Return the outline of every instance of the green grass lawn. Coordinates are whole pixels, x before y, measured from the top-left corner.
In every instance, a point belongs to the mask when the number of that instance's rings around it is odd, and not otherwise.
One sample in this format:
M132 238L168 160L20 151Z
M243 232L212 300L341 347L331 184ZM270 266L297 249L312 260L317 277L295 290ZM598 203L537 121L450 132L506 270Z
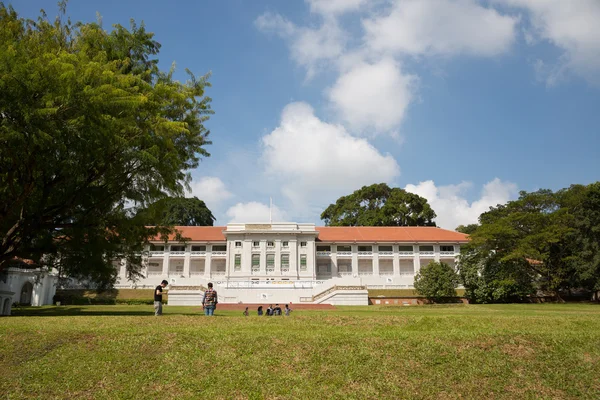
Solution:
M7 399L41 398L46 399L193 399L202 398L225 399L347 399L458 399L600 399L600 306L582 304L542 305L463 305L403 307L346 307L331 311L296 311L289 317L242 317L239 312L218 311L214 319L201 316L198 307L165 306L165 315L159 318L152 316L152 306L88 306L25 308L15 311L15 316L0 319L0 393Z

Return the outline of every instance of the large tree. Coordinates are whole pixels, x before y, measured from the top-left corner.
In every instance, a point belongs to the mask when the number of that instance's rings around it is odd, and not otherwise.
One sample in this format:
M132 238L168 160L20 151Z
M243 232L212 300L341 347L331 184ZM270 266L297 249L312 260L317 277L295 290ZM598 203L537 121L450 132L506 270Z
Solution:
M521 192L519 199L494 207L480 216L480 225L470 236L471 241L464 251L474 251L486 254L493 254L493 263L507 263L514 268L523 268L534 277L539 288L557 295L559 290L565 288L572 273L572 268L566 261L570 254L567 238L572 232L573 216L568 207L563 207L557 194L549 190L540 190L532 193ZM487 257L484 262L489 264ZM519 273L520 277L526 273Z
M143 26L136 26L132 21L130 30L116 24L109 32L98 23L73 23L64 17L66 11L61 7L61 16L50 22L44 14L35 21L20 18L12 8L0 5L0 270L15 257L58 263L66 274L90 279L104 285L110 284L115 276L110 260L126 257L133 272L140 266L139 252L147 238L158 233L168 233L168 229L146 228L147 221L126 209L128 204L147 205L168 195L181 196L190 179L189 170L197 166L200 158L209 155L204 148L209 133L204 124L210 113L210 98L205 96L208 76L196 77L190 73L188 81L183 83L173 79L174 69L164 72L159 69L157 56L160 46Z
M147 208L140 211L143 217L150 221L151 225L182 226L213 226L215 218L204 202L196 197L191 198L181 197L167 197L152 204Z
M341 197L334 204L330 204L321 215L321 219L329 226L435 226L433 219L437 216L425 198L398 188L390 188L386 183L381 183L363 187L349 195Z

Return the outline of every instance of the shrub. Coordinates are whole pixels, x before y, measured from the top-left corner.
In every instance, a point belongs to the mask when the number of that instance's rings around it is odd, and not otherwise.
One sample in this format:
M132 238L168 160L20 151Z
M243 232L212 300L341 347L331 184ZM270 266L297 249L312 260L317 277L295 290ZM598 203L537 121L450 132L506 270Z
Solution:
M456 288L458 285L458 276L452 267L442 262L435 262L431 261L427 266L421 268L415 277L414 287L417 293L435 302L440 302L448 298L457 297Z

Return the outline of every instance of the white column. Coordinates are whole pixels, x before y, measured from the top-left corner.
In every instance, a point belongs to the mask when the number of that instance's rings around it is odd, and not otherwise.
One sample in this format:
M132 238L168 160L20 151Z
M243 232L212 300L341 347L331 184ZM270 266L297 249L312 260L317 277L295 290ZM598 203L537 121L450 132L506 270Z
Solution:
M435 245L433 246L434 254L434 260L437 262L441 261L440 260L440 247L439 245Z
M373 258L372 263L372 267L373 275L375 276L379 276L379 260L378 253L379 253L378 249L378 245L373 245L372 248L372 256Z
M400 275L400 263L399 250L399 246L397 245L393 245L393 276L395 277L399 277Z
M260 240L259 244L260 260L260 267L259 274L262 275L266 275L266 241L264 240Z
M331 245L331 276L333 277L337 277L339 273L339 271L337 263L337 246L333 245Z
M298 250L298 241L294 238L289 241L290 257L289 256L290 270L290 276L294 277L299 278L299 264L298 266L299 261Z
M415 275L419 272L420 268L420 258L418 255L413 257L413 265L414 275Z
M183 274L186 278L190 277L190 273L191 255L191 246L186 246L185 256L184 257Z
M210 279L211 275L211 264L212 250L212 246L207 244L206 249L205 263L204 272L206 279Z
M275 247L275 269L276 275L282 276L281 269L281 239L277 239L274 241Z
M127 262L126 258L122 258L120 261L119 276L119 283L123 284L124 283L125 283L127 279L127 275L126 270Z
M163 276L168 276L169 274L169 266L170 250L170 246L166 245L165 244L165 249L163 253L163 268L162 272Z
M242 258L241 273L249 276L253 273L251 271L252 265L252 239L244 238L242 245Z
M352 256L352 275L354 276L358 276L358 245L354 244L352 246L351 244Z
M316 248L314 239L308 238L306 240L307 245L306 249L307 255L307 266L308 272L310 272L313 280L316 280L316 272L317 268L316 263Z

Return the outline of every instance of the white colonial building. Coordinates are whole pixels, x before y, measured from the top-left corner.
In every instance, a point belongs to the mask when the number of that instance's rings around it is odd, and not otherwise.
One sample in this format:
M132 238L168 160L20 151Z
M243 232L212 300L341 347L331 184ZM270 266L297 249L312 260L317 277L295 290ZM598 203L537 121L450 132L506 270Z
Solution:
M39 306L52 304L56 290L57 274L53 272L49 272L38 268L30 268L8 267L0 272L0 315L11 315L12 304ZM24 261L23 264L28 264Z
M148 249L142 279L136 282L129 281L126 275L126 265L121 262L118 288L154 287L164 279L170 282L168 302L173 305L191 305L200 304L203 291L209 281L214 283L221 303L290 303L368 304L367 288L413 288L414 278L420 267L432 261L442 261L454 266L462 244L467 243L467 235L434 227L317 227L313 224L285 223L251 224L235 223L222 227L175 227L186 238L185 242L168 242L154 241Z

